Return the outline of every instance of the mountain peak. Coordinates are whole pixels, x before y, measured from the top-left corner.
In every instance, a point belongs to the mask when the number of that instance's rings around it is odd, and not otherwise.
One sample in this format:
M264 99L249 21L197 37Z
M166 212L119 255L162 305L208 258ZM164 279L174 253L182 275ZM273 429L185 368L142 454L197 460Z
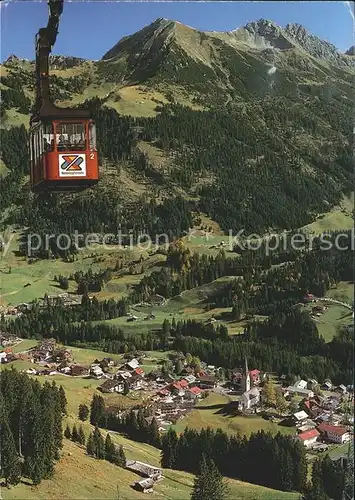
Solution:
M28 59L20 58L14 54L11 54L6 60L3 64L6 66L7 65L11 65L16 64L14 65L24 62L28 62Z
M288 23L285 28L279 26L274 22L269 20L261 19L260 20L249 23L242 28L247 35L246 43L250 42L257 46L270 47L283 50L283 49L300 48L313 57L320 59L326 60L336 65L349 67L353 65L352 61L343 54L341 54L333 44L310 33L303 25L296 23ZM235 33L242 30L236 30Z

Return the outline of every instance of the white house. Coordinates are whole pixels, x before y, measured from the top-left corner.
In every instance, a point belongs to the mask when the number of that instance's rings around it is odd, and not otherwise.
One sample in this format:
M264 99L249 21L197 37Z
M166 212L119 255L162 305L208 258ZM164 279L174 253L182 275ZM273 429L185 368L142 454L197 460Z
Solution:
M323 385L324 390L328 390L329 392L332 388L332 385L330 381L325 381Z
M342 426L331 425L329 424L323 423L318 426L319 431L332 443L342 444L348 442L350 439L350 432L346 428Z
M298 412L297 412L293 414L294 420L297 422L301 422L307 419L308 419L308 414L303 410Z
M347 389L345 385L341 384L337 387L336 387L335 391L344 395L345 394L347 393Z
M288 386L285 392L288 392L289 395L296 395L308 398L308 399L314 397L314 392L311 390L303 388L301 388L293 386Z
M193 375L188 375L183 378L190 384L192 384L196 381L196 377Z
M307 387L307 381L303 380L301 380L297 381L294 385L294 387L302 389L306 389Z
M317 440L320 435L319 431L316 429L312 429L301 433L296 436L296 439L300 440L304 445L307 448L314 444Z
M61 367L60 372L61 372L65 374L69 374L71 372L71 368L70 366L66 366L62 368Z
M108 379L100 386L100 390L103 392L108 393L115 393L113 392L122 393L124 390L124 383L123 381L113 380Z
M129 362L127 362L125 366L130 370L134 370L139 367L139 363L137 359L133 359Z
M99 365L92 365L90 370L91 371L89 372L97 378L103 377L104 373L102 369Z

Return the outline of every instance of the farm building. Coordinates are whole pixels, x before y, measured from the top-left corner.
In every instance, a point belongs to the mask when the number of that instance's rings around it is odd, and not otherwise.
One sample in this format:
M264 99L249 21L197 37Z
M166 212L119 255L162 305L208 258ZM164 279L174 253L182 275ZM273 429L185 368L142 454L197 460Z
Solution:
M200 389L211 389L216 387L217 383L216 377L211 375L204 375L199 377L199 381L198 381Z
M311 430L304 432L301 433L295 438L301 441L304 445L304 446L308 448L309 447L315 443L320 435L320 434L317 429L311 429Z
M88 375L89 371L89 369L81 365L72 365L71 368L71 375L74 376L81 376Z
M145 463L133 460L126 460L126 469L131 471L143 477L149 478L155 481L162 478L162 469Z
M115 393L113 392L122 393L124 390L124 382L119 380L111 380L109 379L104 382L99 388L102 392L107 393Z
M140 492L147 493L152 492L154 484L154 480L150 478L147 478L142 480L134 482L133 488Z
M323 423L318 426L318 429L324 437L328 440L333 443L343 444L350 440L350 433L345 427L341 426L332 425Z
M335 392L339 393L344 395L345 394L347 393L347 389L345 385L344 384L340 384L339 386L335 388Z
M293 386L289 386L286 390L287 393L292 396L292 395L296 395L308 398L308 399L314 397L314 392L311 390L297 387Z

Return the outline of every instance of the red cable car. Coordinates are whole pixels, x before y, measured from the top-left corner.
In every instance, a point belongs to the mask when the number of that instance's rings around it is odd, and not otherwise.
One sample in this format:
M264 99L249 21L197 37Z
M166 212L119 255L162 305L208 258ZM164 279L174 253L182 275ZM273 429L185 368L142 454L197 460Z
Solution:
M97 184L99 178L98 157L96 146L96 140L95 125L88 110L76 108L60 108L52 104L49 95L49 56L58 32L59 19L63 9L63 0L49 0L50 17L47 27L40 29L36 39L36 72L37 78L35 111L31 119L31 127L29 136L31 188L34 193L63 192L77 192Z
M68 119L50 119L49 116L33 125L30 131L30 144L31 178L32 191L36 193L49 192L76 192L95 185L98 181L98 154L96 148L95 123L89 118L85 119L81 118L75 119L72 113Z

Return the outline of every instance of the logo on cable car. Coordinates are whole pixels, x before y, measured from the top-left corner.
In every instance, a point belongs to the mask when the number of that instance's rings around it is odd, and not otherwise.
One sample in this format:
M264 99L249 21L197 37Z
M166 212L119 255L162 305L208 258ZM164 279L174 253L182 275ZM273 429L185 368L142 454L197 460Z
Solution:
M59 177L71 177L86 176L86 167L85 154L59 154Z

